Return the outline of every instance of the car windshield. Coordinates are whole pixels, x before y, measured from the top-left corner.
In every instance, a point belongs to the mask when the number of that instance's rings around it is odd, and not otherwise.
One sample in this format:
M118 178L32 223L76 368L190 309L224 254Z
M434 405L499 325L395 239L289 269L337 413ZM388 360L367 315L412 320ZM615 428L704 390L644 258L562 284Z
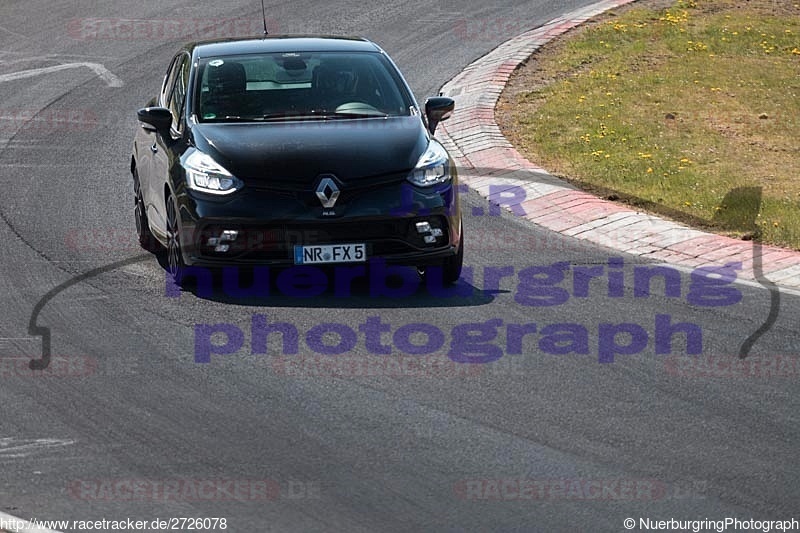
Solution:
M256 121L307 120L349 118L378 118L393 116L409 115L412 102L395 68L382 54L365 52L355 53L314 52L310 53L276 53L206 58L199 63L194 110L200 122L229 121Z

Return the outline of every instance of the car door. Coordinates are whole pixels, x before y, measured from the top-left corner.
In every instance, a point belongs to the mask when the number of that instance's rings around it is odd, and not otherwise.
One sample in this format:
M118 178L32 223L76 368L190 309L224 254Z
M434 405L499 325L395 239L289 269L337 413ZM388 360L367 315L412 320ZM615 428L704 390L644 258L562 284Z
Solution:
M160 180L153 173L153 157L157 149L157 134L150 128L142 127L137 132L135 141L136 145L136 158L137 172L141 191L149 224L158 233L163 235L162 225L156 223L156 213L160 212L155 204L160 200L152 193L158 187L154 184ZM173 86L176 73L176 64L181 54L173 58L166 71L159 94L149 102L147 106L163 106L169 93L169 88Z
M173 117L169 138L165 139L158 133L153 133L153 143L150 147L151 157L151 179L149 185L149 191L151 202L148 214L152 223L161 234L166 234L166 212L164 200L164 185L168 183L170 170L172 166L179 163L180 154L175 153L176 145L182 144L173 142L183 136L183 111L189 75L190 59L187 53L181 52L174 59L160 98L160 106L170 109Z

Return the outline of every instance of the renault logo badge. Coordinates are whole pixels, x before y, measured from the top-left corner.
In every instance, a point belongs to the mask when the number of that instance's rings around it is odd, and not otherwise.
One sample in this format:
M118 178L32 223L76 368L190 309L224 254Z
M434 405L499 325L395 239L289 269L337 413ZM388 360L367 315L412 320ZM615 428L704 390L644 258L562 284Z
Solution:
M341 192L331 177L324 177L320 181L316 190L316 195L324 208L330 208L334 207Z

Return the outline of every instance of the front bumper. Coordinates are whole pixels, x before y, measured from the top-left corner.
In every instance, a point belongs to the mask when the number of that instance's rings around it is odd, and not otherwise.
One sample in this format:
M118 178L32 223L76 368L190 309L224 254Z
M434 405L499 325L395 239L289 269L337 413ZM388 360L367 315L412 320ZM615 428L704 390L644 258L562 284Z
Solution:
M187 265L214 267L233 265L293 265L295 246L365 243L367 251L367 260L379 258L390 264L423 266L437 264L457 253L461 231L461 220L456 185L452 183L440 189L423 189L400 183L368 191L348 198L348 202L333 209L322 209L317 199L301 193L290 194L265 190L238 191L230 198L218 198L186 190L178 197L184 261ZM432 230L426 233L419 232L418 224L425 221Z

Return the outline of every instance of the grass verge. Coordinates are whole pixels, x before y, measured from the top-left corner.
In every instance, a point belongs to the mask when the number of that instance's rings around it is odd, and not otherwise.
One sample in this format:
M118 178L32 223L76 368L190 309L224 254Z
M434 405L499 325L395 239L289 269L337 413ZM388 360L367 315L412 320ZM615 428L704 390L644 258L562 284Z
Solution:
M701 228L732 236L800 250L800 1L757 0L644 0L597 20L546 46L515 73L497 105L496 116L504 133L527 158L591 191Z

